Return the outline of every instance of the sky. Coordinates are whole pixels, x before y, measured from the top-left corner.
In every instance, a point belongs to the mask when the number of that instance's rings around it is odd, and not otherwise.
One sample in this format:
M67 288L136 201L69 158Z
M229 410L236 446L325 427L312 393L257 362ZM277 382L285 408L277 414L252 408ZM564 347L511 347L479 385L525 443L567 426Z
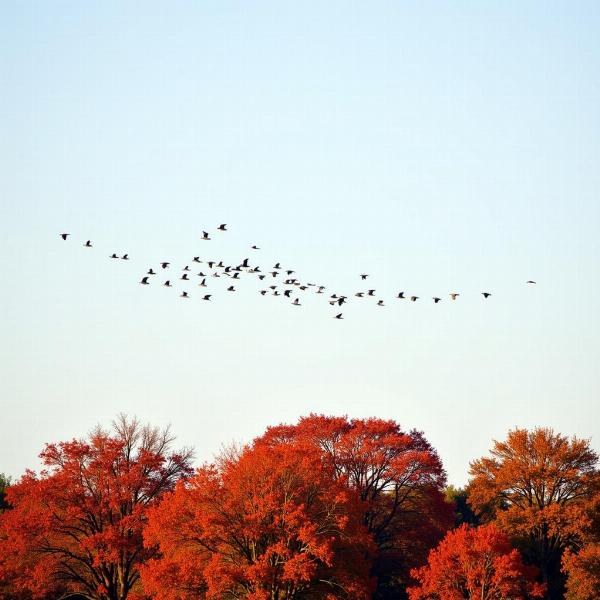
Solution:
M0 415L0 471L15 477L35 467L44 444L84 436L98 423L106 425L121 411L160 427L170 424L179 445L195 446L198 463L211 460L224 444L250 441L268 426L313 413L394 419L405 429L419 428L438 451L452 484L465 484L470 461L482 456L513 427L549 426L564 434L585 437L600 451L600 316L600 199L600 7L597 2L232 2L0 2ZM202 302L197 280L184 301L175 289L137 283L148 268L169 259L173 281L194 255L237 263L247 256L264 270L278 261L296 271L299 278L351 296L340 322L322 296L303 294L301 307L258 293L259 283L247 276L233 295L212 279L213 302ZM367 288L358 275L364 271L386 307L350 295ZM416 303L393 299L399 290L421 297ZM130 254L130 262L109 260L113 252ZM200 241L202 230L213 231L210 242ZM219 223L227 223L229 232L213 232Z

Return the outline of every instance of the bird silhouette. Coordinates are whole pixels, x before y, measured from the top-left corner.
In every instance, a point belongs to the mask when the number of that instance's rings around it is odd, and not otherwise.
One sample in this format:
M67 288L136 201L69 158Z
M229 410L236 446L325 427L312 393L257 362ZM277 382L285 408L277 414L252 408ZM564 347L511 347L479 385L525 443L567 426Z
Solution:
M482 296L483 294L484 298L488 298L490 295L491 297L491 293L487 292L482 292Z
M382 306L382 307L386 305L384 305L384 301L385 300L382 299L378 300L377 304L378 306Z
M525 283L530 284L536 284L536 282L531 280L529 280Z
M227 291L234 292L236 291L234 286L233 285L229 287L228 286Z
M334 316L335 319L342 320L343 318L343 313L340 313Z
M66 241L68 236L71 234L68 233L61 233L60 236L62 239Z
M264 296L265 295L267 294L267 290L260 290L260 294Z
M420 298L417 296L411 296L410 299L411 301L416 302L417 298L418 299Z
M114 253L109 257L113 259L118 259L119 257L115 254L117 253Z
M150 268L147 273L149 275L153 275L157 274L152 270L154 269Z
M128 254L124 254L121 258L123 260L129 260L129 258Z
M436 304L441 301L441 298L437 297L433 297L433 300L435 304Z
M452 300L456 300L456 298L461 294L457 293L451 293L449 294Z
M189 298L189 296L187 292L186 291L182 291L181 296L179 297L185 298Z
M209 237L209 233L205 231L203 231L202 241L203 240L207 241L212 239Z
M257 246L256 245L252 245L251 248L251 249L255 250L259 250L261 249Z
M211 295L212 294L208 294L206 295L202 298L202 299L206 301L210 301Z
M278 261L274 266L273 268L276 269L281 269L280 263Z
M404 292L399 292L397 296L398 299L405 299Z
M301 306L300 302L298 298L295 298L293 302L291 303L295 306Z
M376 290L372 289L371 289L367 291L369 296L374 296Z
M364 296L364 292L359 292L355 294L356 297L363 298Z
M162 262L161 264L160 262L162 269L165 269L169 267L170 263L168 262Z
M187 273L183 273L183 275L179 278L182 280L188 281L189 279Z
M86 247L92 247L92 244L90 240L87 240L85 244L83 245Z
M200 282L199 287L207 287L206 280L205 278Z
M203 261L201 261L199 256L195 256L194 258L193 256L193 262L201 263Z
M366 280L369 275L367 274L361 274L360 276L362 280Z
M291 297L292 291L294 290L289 289L284 291L284 296L289 297L287 298Z
M190 269L188 265L187 265L181 270L186 271L190 271Z
M220 225L219 225L217 229L221 231L227 231L226 226L226 224L222 224Z
M168 281L165 281L163 285L166 287L172 287L171 282L170 284L170 280L166 280Z
M147 276L144 276L140 282L140 284L147 285L149 285L149 280L148 282L149 277Z

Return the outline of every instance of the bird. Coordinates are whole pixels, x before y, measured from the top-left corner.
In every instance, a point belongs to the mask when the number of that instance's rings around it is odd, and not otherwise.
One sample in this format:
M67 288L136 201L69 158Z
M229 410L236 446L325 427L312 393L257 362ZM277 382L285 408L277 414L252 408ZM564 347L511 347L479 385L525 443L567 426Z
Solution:
M274 266L273 268L276 269L281 269L280 263L278 261Z
M433 297L433 300L435 304L436 304L441 301L441 298L437 297Z
M185 298L189 298L188 293L186 291L182 291L182 292L180 296L180 297Z
M411 296L410 300L414 302L418 299L420 298L417 296Z
M355 296L360 298L364 297L364 292L357 292L355 295Z
M92 247L92 244L90 240L87 240L85 244L83 245L86 247Z
M154 269L150 268L147 273L147 275L153 275L157 274L152 270Z
M488 298L490 295L491 297L491 293L487 292L482 292L482 296L483 294L484 298Z
M205 278L200 282L199 287L207 287L206 280Z
M140 282L140 284L147 285L149 284L149 280L148 282L149 277L147 276L144 276Z
M199 256L195 256L194 258L193 256L193 262L201 263L203 261L201 261Z
M452 300L456 300L456 298L461 294L457 293L451 293L449 294Z
M397 296L398 299L405 299L404 292L399 292Z
M211 239L209 236L209 233L205 231L203 231L203 233L202 240L203 240L207 241Z
M162 262L161 264L160 262L162 269L165 269L169 267L170 263L168 262Z
M378 306L383 306L381 307L385 306L384 304L384 300L382 299L380 299L377 303Z
M61 233L60 236L62 239L66 241L68 236L71 234L68 233Z
M362 280L366 280L369 275L367 274L361 274L360 276Z
M288 276L296 272L293 270L286 270L286 273Z
M266 275L262 274L258 276L261 281L265 279Z
M165 281L163 285L166 287L172 287L171 282L170 284L170 280L166 280L168 281Z
M249 258L245 258L242 263L241 266L245 268L247 268L249 265Z
M531 280L529 280L525 283L530 284L536 284L536 282Z
M117 253L113 253L110 257L110 258L115 259L120 258L115 254Z
M233 285L229 287L228 286L227 291L234 292L236 291L234 286Z
M215 264L215 261L208 261L207 263L210 269L212 269Z
M340 313L334 316L335 319L342 320L343 318L343 313Z
M292 304L296 306L301 306L301 305L298 298L295 298Z
M206 277L206 276L201 270L197 275L197 276L202 277Z
M260 294L264 296L265 295L267 294L267 290L260 290Z
M206 295L202 298L202 299L206 301L210 301L211 295L212 294L208 294Z
M181 270L186 271L190 271L190 269L188 265L187 265Z
M289 289L284 291L284 296L289 297L287 298L291 297L291 294L293 290Z
M189 279L187 273L183 273L183 275L179 278L182 280L188 281Z
M371 289L367 291L369 296L374 296L376 290L372 289Z
M129 260L129 258L128 254L124 254L121 258L123 260Z
M255 250L259 250L261 249L257 246L256 245L252 245L251 248L251 249Z
M217 229L221 231L227 231L226 226L226 224L221 224Z

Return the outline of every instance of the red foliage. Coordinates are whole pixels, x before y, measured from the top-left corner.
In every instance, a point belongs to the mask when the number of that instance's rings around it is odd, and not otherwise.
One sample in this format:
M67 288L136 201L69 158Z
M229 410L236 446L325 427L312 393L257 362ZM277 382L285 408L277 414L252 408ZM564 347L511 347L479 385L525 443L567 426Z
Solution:
M359 495L364 504L363 521L379 547L372 573L378 578L378 597L394 597L407 581L410 568L424 563L428 552L443 536L453 523L453 506L444 500L445 473L438 455L419 431L403 432L397 423L374 418L349 420L345 417L328 417L319 415L302 418L296 426L281 425L270 429L256 442L272 447L282 444L305 448L308 452L318 449L324 463L333 468L336 477Z
M508 598L516 600L543 597L545 590L545 586L535 583L537 569L525 566L522 562L519 552L512 548L507 537L493 524L472 528L465 524L453 531L449 532L436 549L430 552L428 564L424 567L412 570L411 574L421 585L408 589L410 600L462 600L466 598L476 598L480 600L502 600Z
M142 572L145 589L159 600L196 598L205 593L208 599L291 600L302 597L367 599L370 595L369 565L370 537L360 522L361 507L355 496L334 479L332 469L321 463L320 456L283 445L271 449L264 446L246 448L243 452L223 457L218 466L201 468L189 482L180 484L151 514L145 534L146 544L160 544L162 557L148 562Z
M115 423L114 435L98 429L86 440L47 445L41 456L47 469L38 476L29 471L17 484L8 487L7 500L13 507L0 515L0 578L11 579L16 592L28 592L40 598L51 592L81 592L90 598L123 600L134 591L139 577L138 567L145 560L155 554L155 549L143 547L142 534L147 512L180 477L189 473L190 453L176 454L169 451L172 440L167 431L161 432L122 417Z

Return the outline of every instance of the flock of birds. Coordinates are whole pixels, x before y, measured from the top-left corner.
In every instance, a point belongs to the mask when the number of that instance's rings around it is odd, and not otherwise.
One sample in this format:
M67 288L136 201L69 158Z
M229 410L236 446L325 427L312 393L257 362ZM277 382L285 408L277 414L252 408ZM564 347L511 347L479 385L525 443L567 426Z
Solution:
M227 292L236 292L237 281L241 281L242 274L251 274L266 284L259 291L262 296L268 295L277 296L288 299L293 306L302 306L299 293L306 293L312 290L317 294L325 294L326 286L308 282L302 282L296 277L293 269L284 267L278 262L269 270L263 272L259 265L250 265L250 258L244 258L239 264L227 265L221 260L201 260L200 256L193 256L190 263L206 265L207 269L201 266L198 273L193 274L189 264L184 266L178 279L184 282L193 282L190 276L199 278L198 288L209 288L207 281L210 278L228 277L230 285L226 287ZM156 266L156 272L152 266L141 278L140 285L149 285L160 274L166 274L171 267L171 262L163 261ZM376 297L376 289L367 289L353 293L355 298L377 298L376 306L382 307L386 306L384 300ZM346 295L335 293L326 296L330 305L340 307L347 303L350 298ZM405 299L414 302L422 298L416 295L407 295L401 290L394 298L401 300ZM115 251L108 258L115 260L129 260L129 253L118 255ZM174 278L164 279L161 285L168 288L173 287ZM227 224L220 224L215 231L220 234L228 231ZM200 239L204 241L212 241L211 234L204 230ZM448 294L451 301L455 301L461 295L457 291ZM202 293L202 301L211 301L212 293ZM191 297L187 290L183 290L179 296L187 300ZM370 275L366 273L360 273L360 280L365 282ZM482 291L481 294L485 300L493 294L488 291ZM82 244L87 248L94 248L91 239ZM442 297L434 296L432 299L435 305L442 301ZM332 316L338 320L343 319L343 311ZM62 240L67 241L70 233L60 233ZM249 247L254 251L261 250L256 244ZM526 284L535 285L536 281L528 280Z

